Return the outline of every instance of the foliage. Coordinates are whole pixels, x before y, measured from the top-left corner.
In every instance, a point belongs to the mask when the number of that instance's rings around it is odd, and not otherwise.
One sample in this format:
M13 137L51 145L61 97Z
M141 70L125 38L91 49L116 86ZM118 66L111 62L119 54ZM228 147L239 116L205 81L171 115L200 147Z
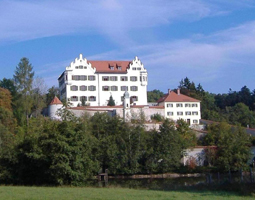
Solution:
M216 156L216 160L215 165L224 170L238 170L241 168L245 167L250 156L250 146L251 142L249 137L240 126L236 127L232 127L226 123L223 122L218 124L213 124L208 127L208 133L204 139L204 145L213 145L217 146Z
M31 97L32 90L32 86L34 74L32 65L30 64L28 59L24 57L20 61L17 67L16 68L14 76L14 82L18 92L20 96L18 103L19 108L18 112L21 114L18 114L19 119L18 119L21 124L23 123L24 117L25 115L26 119L26 123L28 126L28 118L31 113L32 105L32 95Z
M49 105L50 103L54 98L56 95L59 99L60 95L59 97L59 88L58 88L54 86L53 86L47 90L46 99L46 105Z
M11 106L12 98L10 91L6 89L0 87L0 107L4 108L11 111L12 109L12 104Z
M148 102L157 102L160 98L164 96L164 93L159 90L154 89L153 91L149 91L147 92L147 96Z
M158 122L162 122L164 120L164 116L161 115L157 113L152 115L151 116L151 120L154 120Z
M179 119L178 121L177 119L177 131L180 135L180 142L182 146L182 149L185 149L190 147L194 147L196 145L197 141L196 136L193 130L190 129L188 124L183 119Z
M115 106L115 101L112 96L111 94L107 105L108 106Z

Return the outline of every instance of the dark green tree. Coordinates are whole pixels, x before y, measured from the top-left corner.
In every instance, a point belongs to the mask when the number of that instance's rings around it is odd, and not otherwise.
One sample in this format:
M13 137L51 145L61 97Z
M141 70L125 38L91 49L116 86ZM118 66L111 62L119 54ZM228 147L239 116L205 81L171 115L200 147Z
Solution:
M164 93L159 90L154 89L153 91L149 91L147 92L147 96L148 102L157 102L160 98L164 96Z
M115 102L111 94L107 105L110 106L115 106Z
M32 65L30 64L28 59L24 57L24 58L21 59L17 67L16 68L14 76L14 82L18 92L21 98L19 100L19 104L17 104L21 107L19 108L25 117L26 118L27 126L28 124L28 120L30 113L31 115L32 103L33 103L32 100L31 96L32 90L32 86L34 74ZM22 119L19 120L22 121Z

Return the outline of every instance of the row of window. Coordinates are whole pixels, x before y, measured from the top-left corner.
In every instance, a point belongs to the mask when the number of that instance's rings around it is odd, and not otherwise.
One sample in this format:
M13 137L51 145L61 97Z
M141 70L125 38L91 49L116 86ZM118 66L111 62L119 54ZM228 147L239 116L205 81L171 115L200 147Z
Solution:
M118 81L118 77L116 76L102 76L102 81ZM128 81L128 76L121 76L120 79L120 81ZM130 81L137 81L137 77L135 76L131 76L130 79Z
M191 112L192 111L187 111L186 113L185 111L185 115L198 115L198 112L197 111ZM182 116L184 113L184 112L180 111L178 113L177 111L177 116ZM170 116L174 116L174 112L167 112L167 115Z
M83 101L96 101L96 96L87 96L89 97L85 96L79 96L81 97L75 96L71 96L70 99L72 101L79 101L80 99L81 103Z
M96 101L96 96L87 96L89 97L85 96L79 96L81 97L75 96L71 96L70 99L72 101L82 101L80 102L85 101ZM130 98L132 102L137 101L138 101L138 97L136 96L131 96ZM121 99L122 102L124 100L122 96Z
M93 75L85 76L87 75L72 75L72 80L77 80L86 81L84 80L94 81L95 80L95 76Z
M138 68L134 67L133 66L132 70L141 70L141 67L136 67Z
M79 90L82 91L88 91L86 90L91 91L96 91L96 86L90 85L92 86L88 86L82 85L83 86L79 86ZM71 91L78 91L78 86L74 85L73 84L70 88Z
M71 92L72 91L79 91L77 90L84 91L94 91L96 90L96 86L87 86L83 85L78 87L79 86L73 85L70 87ZM118 86L102 86L102 90L105 91L118 91ZM130 86L130 91L138 91L138 87L136 86ZM120 89L121 91L125 91L127 90L128 92L128 86L121 86Z
M184 105L186 107L198 107L198 104L196 103L191 104L187 103ZM183 105L182 103L178 103L177 102L176 107L183 107ZM173 103L169 103L168 105L167 103L167 107L173 107Z
M78 65L80 66L75 66L75 69L87 69L87 67L86 66Z

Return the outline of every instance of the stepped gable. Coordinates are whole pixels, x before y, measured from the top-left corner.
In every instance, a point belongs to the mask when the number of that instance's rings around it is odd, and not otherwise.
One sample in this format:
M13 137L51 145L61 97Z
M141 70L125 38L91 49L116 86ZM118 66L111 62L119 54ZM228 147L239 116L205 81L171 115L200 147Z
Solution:
M195 99L185 95L181 94L179 90L178 90L176 94L174 91L171 91L169 90L168 94L167 94L161 98L157 101L158 103L165 102L200 102L200 100Z
M60 104L62 105L62 102L58 99L59 98L55 96L54 98L49 105Z
M91 67L96 68L96 72L105 73L126 73L128 68L129 68L130 61L87 61L93 66Z

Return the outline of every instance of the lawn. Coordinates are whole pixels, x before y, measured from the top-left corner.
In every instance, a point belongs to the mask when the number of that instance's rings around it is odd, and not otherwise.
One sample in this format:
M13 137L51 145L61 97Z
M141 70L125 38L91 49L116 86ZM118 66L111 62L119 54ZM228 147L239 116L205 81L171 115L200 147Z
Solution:
M101 188L79 187L35 187L13 186L0 186L0 199L3 200L55 200L53 199L62 200L126 200L167 200L171 199L176 200L189 200L193 199L206 200L219 200L224 199L239 200L243 199L245 200L254 199L254 196L240 196L236 193L217 191L203 191L199 192L191 191L161 191L141 189L115 188Z

